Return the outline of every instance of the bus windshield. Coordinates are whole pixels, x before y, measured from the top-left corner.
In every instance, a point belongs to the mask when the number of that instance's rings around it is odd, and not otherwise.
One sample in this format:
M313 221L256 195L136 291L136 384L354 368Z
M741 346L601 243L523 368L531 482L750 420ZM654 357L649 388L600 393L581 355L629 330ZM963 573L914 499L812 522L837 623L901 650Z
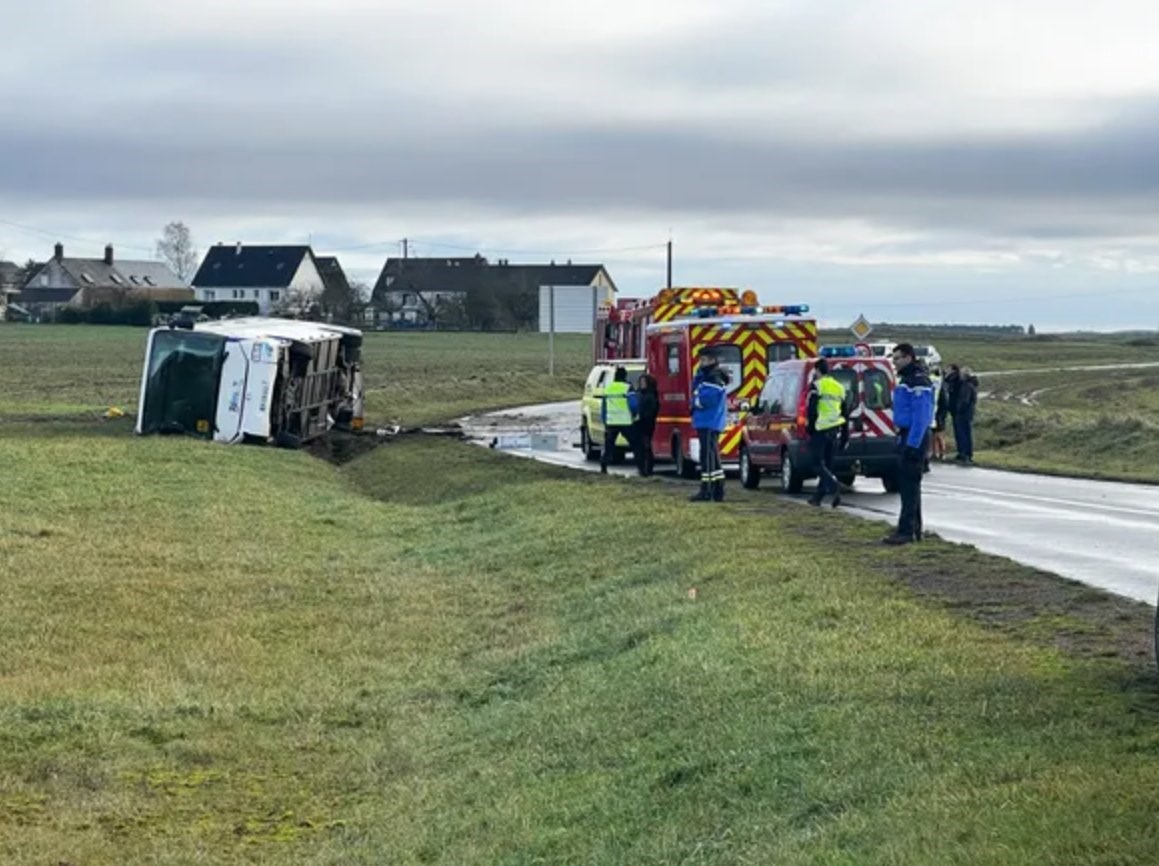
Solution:
M223 336L179 329L158 332L154 335L149 362L140 427L141 433L183 433L212 438L221 365L226 341Z

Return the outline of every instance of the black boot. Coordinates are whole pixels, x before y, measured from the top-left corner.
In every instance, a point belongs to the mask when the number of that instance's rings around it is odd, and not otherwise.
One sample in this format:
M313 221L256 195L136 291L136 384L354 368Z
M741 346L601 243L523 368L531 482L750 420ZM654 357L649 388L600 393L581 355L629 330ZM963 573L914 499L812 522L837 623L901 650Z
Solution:
M695 502L704 502L711 501L712 498L709 484L706 482L701 482L700 489L697 493L690 497L690 501Z
M712 497L713 501L720 502L724 500L724 481L715 481L712 485Z

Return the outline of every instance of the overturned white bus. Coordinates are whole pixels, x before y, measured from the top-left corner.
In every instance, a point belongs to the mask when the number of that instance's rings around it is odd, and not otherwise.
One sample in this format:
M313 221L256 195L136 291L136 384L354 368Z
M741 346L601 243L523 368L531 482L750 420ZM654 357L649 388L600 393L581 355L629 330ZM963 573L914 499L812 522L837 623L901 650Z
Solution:
M226 443L250 441L296 448L335 429L357 431L363 427L363 387L361 371L362 332L357 329L303 321L256 317L198 323L187 322L153 330L149 333L135 430L139 434L187 434Z

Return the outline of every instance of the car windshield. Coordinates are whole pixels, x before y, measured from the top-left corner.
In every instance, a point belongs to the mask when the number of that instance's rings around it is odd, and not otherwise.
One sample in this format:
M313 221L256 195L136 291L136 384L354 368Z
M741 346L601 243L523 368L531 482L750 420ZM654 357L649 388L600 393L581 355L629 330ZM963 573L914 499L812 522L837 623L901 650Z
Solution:
M140 428L143 433L186 433L212 437L220 369L225 343L225 337L180 329L157 332L153 338Z

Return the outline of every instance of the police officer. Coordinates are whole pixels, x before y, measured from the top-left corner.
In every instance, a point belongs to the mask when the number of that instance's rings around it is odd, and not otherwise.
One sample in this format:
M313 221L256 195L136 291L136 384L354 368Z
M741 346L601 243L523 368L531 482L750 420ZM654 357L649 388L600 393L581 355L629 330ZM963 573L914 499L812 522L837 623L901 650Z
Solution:
M837 508L841 502L840 483L832 471L840 433L846 429L846 419L842 413L846 392L844 387L831 375L828 361L824 358L819 358L814 367L815 377L808 397L808 413L809 447L811 459L819 474L817 490L810 500L811 505L820 507L826 495L833 494L832 507Z
M899 490L901 497L901 509L896 531L884 539L885 544L896 545L907 544L922 538L921 486L927 442L930 435L934 413L934 396L932 383L923 365L918 362L912 344L900 343L893 350L893 362L898 373L898 379L893 398L894 423L898 430L898 449L900 453Z
M701 485L699 492L691 497L692 501L722 501L724 497L724 473L719 452L719 437L726 425L728 372L719 366L719 359L712 349L704 349L700 357L700 365L693 381L693 398L692 421L700 443Z
M632 402L635 395L631 393L627 380L627 370L622 366L617 366L614 371L612 382L606 386L601 402L601 420L606 428L600 463L600 472L606 475L608 464L614 455L618 436L623 435L635 453L635 439L633 427L633 409Z

